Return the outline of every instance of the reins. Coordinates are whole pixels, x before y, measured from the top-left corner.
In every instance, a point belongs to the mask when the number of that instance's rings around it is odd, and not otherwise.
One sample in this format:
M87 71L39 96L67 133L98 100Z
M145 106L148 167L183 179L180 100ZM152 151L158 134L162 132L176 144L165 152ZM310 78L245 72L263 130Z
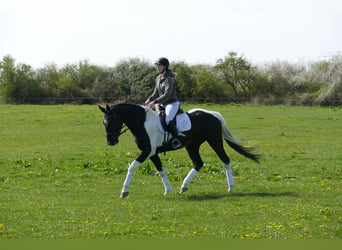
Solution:
M124 124L123 124L121 128L120 131L119 136L123 134L129 130L127 126ZM121 131L123 128L125 130Z

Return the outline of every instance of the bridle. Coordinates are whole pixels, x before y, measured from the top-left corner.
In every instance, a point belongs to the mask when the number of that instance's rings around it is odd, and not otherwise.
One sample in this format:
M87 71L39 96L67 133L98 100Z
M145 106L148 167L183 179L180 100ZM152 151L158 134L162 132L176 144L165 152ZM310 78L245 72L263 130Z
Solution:
M113 136L118 137L128 131L128 127L124 124L120 117L119 117L115 114L109 114L111 115L107 115L107 120L111 118L112 117L114 117L121 122L122 122L122 125L120 129L116 129L112 132L107 133L107 137L109 136Z
M119 135L118 136L122 135L123 134L129 130L127 126L123 123L121 128L120 129Z

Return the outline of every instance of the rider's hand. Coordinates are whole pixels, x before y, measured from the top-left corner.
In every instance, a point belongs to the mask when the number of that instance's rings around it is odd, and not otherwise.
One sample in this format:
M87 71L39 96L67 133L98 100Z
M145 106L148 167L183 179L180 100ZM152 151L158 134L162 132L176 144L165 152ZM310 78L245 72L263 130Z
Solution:
M153 102L152 103L150 99L148 99L145 101L145 105L150 106Z
M147 105L152 108L155 104L153 100L151 103L150 101Z

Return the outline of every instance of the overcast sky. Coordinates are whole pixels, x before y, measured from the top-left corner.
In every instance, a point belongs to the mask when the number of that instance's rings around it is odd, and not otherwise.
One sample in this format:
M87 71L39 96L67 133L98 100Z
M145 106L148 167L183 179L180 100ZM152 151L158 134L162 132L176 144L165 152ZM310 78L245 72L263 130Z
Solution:
M38 68L52 62L60 66L86 59L95 64L113 66L122 59L136 57L152 61L161 56L167 57L172 61L184 61L190 64L208 63L215 64L218 58L223 58L230 51L235 51L244 56L253 63L259 63L280 60L298 61L317 60L333 54L342 53L342 0L172 0L166 1L156 0L14 0L0 0L0 60L7 54L15 58L17 63L22 62Z

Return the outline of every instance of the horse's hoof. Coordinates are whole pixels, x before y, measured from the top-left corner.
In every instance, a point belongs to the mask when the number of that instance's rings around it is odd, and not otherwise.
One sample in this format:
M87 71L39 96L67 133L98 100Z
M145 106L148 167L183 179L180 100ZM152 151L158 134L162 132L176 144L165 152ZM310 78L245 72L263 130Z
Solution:
M120 198L124 198L128 196L129 192L121 192Z
M234 191L233 189L235 188L232 186L231 185L228 189L229 194L230 193Z
M186 187L182 187L180 190L180 194L181 194L187 191L189 189Z
M171 189L167 189L169 190L165 190L164 195L166 195L170 193Z

